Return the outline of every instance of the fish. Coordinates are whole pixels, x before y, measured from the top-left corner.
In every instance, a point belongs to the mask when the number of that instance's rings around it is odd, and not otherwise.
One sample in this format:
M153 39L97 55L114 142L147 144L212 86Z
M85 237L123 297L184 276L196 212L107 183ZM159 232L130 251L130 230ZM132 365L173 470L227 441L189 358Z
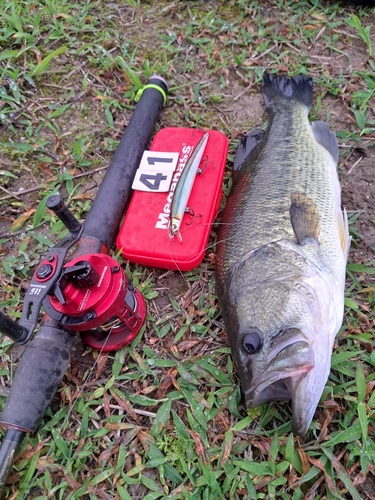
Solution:
M334 340L343 322L346 265L350 244L347 214L341 207L341 191L337 171L339 153L336 136L324 121L310 123L308 117L313 101L312 79L305 75L289 76L264 72L262 83L262 92L269 120L267 130L253 130L237 147L231 191L227 199L219 229L215 270L217 295L230 345L236 371L239 377L247 408L254 408L269 402L291 400L293 433L304 436L307 432L329 376Z
M182 237L180 231L181 223L187 207L188 202L199 167L209 138L209 133L205 132L194 149L189 158L176 185L172 200L170 216L170 233L171 237L177 236L178 240L182 243Z

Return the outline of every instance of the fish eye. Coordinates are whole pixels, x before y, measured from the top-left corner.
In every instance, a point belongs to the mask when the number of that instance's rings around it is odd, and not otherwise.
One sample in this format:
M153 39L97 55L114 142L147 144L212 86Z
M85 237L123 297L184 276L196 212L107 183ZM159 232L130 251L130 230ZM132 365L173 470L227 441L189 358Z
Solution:
M242 343L244 349L247 353L251 355L257 353L261 348L263 344L261 332L259 330L253 329L245 334L243 338Z

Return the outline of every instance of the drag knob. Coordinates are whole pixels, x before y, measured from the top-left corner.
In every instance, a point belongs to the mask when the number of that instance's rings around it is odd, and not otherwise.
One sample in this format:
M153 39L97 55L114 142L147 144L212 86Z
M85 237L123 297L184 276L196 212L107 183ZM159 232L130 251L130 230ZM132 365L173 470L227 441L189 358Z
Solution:
M70 278L74 283L77 286L81 288L89 288L97 283L98 279L98 275L96 271L92 267L88 261L83 260L65 271L64 275L66 276L69 274Z

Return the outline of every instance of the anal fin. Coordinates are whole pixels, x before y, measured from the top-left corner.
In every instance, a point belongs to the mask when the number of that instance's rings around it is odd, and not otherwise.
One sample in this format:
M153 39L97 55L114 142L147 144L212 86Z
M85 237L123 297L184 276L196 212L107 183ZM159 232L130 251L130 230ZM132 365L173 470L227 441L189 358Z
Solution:
M314 239L318 243L319 234L320 228L319 215L317 207L313 200L301 192L295 192L291 194L290 220L299 245L303 245L308 240Z
M346 258L348 257L351 241L351 237L349 234L348 219L347 214L345 208L342 213L341 210L338 215L338 221L340 238L341 246L343 253Z

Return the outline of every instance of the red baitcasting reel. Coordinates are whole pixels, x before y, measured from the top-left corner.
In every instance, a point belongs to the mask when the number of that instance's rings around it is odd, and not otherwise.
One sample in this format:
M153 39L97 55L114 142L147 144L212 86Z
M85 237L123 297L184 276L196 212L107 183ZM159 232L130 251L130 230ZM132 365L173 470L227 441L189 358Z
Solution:
M146 314L146 306L144 298L138 290L134 288L123 270L113 258L105 254L88 254L71 261L64 266L60 277L50 294L44 299L43 304L46 312L63 326L69 330L82 332L82 338L86 344L98 350L109 351L118 350L132 342L139 332L145 320ZM53 262L49 256L49 261L43 261L36 271L34 276L41 284L48 280L53 269Z

